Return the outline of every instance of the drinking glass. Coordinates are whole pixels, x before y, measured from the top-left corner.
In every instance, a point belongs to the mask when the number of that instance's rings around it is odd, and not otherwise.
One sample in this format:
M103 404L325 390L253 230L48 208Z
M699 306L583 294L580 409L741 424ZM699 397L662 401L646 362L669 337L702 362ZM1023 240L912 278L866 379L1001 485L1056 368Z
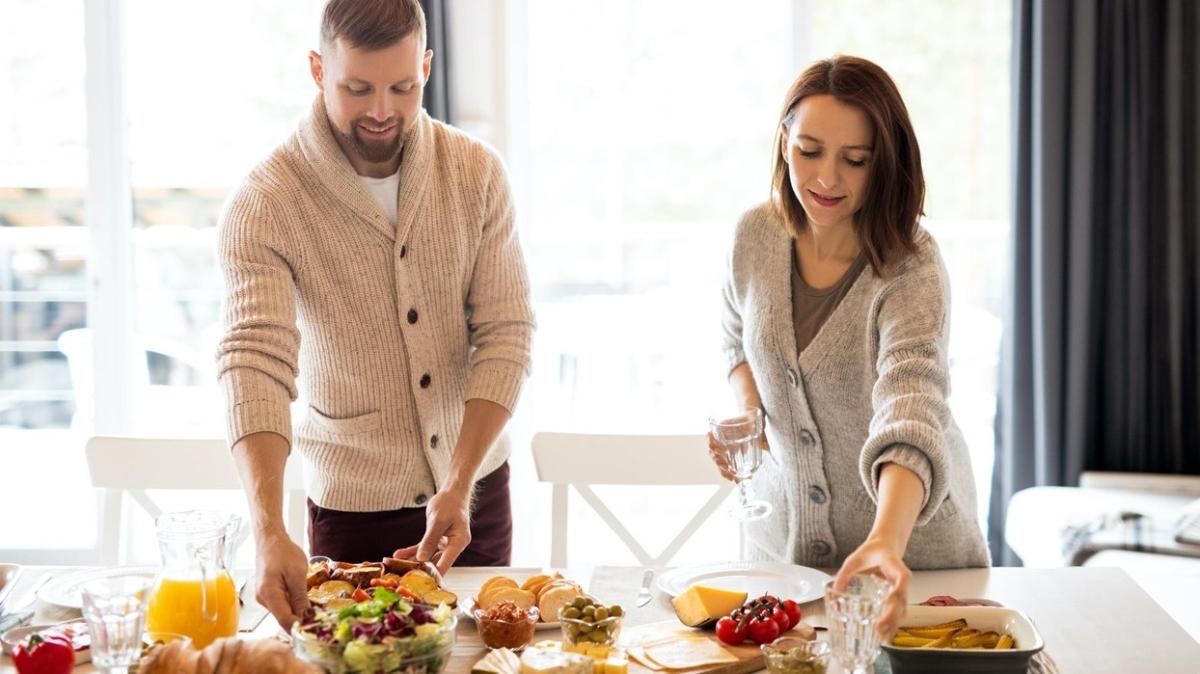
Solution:
M91 660L100 671L112 674L126 674L138 661L142 650L147 601L152 580L144 576L117 576L87 583L82 589L82 611L88 625L91 642Z
M761 408L752 408L734 413L709 416L710 433L724 451L731 469L737 480L739 500L729 513L733 518L742 521L751 521L766 518L772 511L772 505L764 501L754 499L749 482L762 461L761 439L763 431L763 417Z
M845 671L855 674L869 674L874 671L874 663L880 649L880 640L876 627L887 598L892 589L891 583L882 577L872 574L862 574L852 577L845 589L841 591L834 590L833 579L825 584L825 608L833 657Z

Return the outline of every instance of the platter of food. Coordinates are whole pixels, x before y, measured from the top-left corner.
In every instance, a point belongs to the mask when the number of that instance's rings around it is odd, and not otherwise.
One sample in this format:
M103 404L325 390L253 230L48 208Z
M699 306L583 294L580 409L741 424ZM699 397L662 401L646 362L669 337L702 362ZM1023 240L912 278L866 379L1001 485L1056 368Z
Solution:
M1044 642L1030 618L1018 610L988 605L917 605L909 606L904 620L894 636L881 645L887 655L893 672L946 672L983 671L1014 674L1029 671L1031 661L1044 647Z
M538 615L536 630L559 628L558 613L560 609L572 603L576 598L587 596L579 583L563 577L561 573L554 574L535 574L518 583L516 579L506 576L494 576L484 581L475 597L465 599L461 609L464 616L475 621L477 611L489 611L506 602L511 602L518 608L527 611L536 607Z
M695 584L736 592L743 592L751 596L770 594L788 597L801 604L823 598L824 584L832 577L814 568L775 562L732 562L676 568L658 577L658 588L671 597L676 597Z
M324 557L310 558L306 579L308 600L315 606L331 610L346 608L371 599L373 589L379 587L386 588L408 602L436 606L443 603L454 609L458 603L458 596L443 587L441 576L431 563L405 559L385 558L379 562L352 563L332 560Z

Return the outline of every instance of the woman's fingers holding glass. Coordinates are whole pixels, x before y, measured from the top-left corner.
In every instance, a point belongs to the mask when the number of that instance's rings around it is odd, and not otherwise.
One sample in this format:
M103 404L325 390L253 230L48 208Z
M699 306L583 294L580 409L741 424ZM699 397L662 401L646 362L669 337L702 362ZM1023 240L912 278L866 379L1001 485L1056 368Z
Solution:
M732 482L737 482L736 477L733 472L728 458L728 454L725 450L710 432L708 436L709 454L711 458L723 477Z

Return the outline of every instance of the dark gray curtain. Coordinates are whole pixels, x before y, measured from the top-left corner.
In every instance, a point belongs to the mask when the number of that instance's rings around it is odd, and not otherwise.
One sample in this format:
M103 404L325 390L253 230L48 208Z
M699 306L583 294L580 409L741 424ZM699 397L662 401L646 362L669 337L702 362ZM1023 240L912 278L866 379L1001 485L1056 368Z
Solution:
M1018 562L1002 542L1005 507L1013 492L1033 485L1075 485L1082 470L1200 473L1200 248L1197 90L1200 67L1198 6L1193 0L1016 0L1014 4L1014 207L1011 297L1001 358L996 457L990 517L990 539L995 563Z
M424 92L424 107L432 117L447 123L453 123L453 109L449 86L452 64L450 58L448 18L448 0L418 0L426 16L428 42L426 46L434 52L429 81Z

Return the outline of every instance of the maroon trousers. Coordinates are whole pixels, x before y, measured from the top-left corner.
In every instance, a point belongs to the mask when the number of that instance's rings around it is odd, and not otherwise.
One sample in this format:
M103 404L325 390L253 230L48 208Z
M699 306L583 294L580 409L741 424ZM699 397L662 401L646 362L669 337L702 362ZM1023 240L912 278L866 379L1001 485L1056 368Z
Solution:
M426 531L426 508L404 508L391 511L369 512L348 512L323 508L308 499L308 531L311 554L326 556L334 560L351 562L374 561L391 556L396 549L419 543ZM470 523L472 538L471 542L454 564L460 566L509 566L511 562L512 540L512 517L509 484L509 467L506 461L497 469L477 482Z

